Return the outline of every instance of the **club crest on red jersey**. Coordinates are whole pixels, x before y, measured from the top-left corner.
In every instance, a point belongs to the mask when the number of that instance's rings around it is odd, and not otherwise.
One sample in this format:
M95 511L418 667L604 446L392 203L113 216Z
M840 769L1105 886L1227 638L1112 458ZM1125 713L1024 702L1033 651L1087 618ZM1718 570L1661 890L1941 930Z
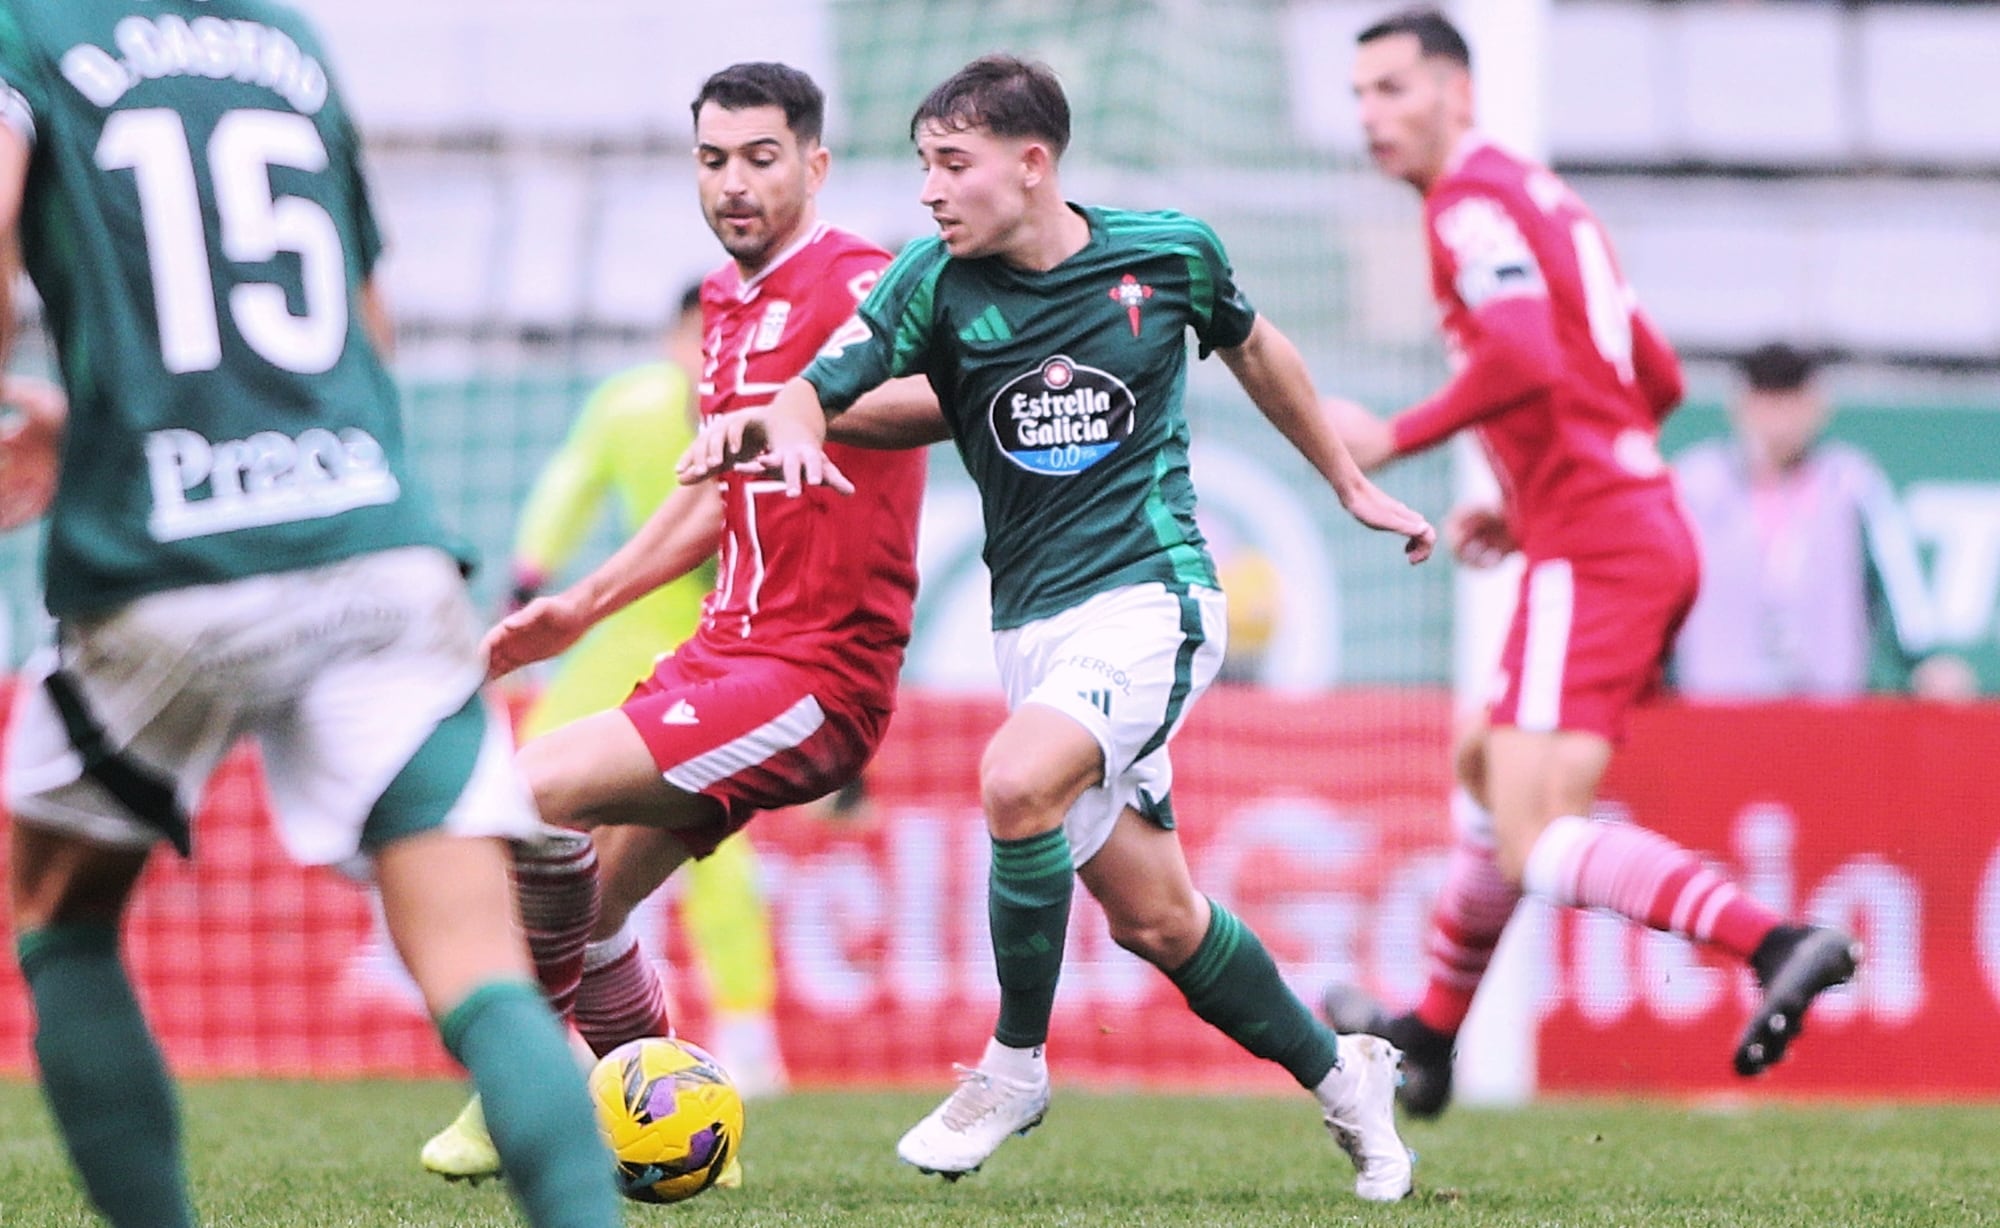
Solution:
M793 306L789 301L779 300L768 304L759 323L751 349L755 352L765 352L775 348L783 338L786 324Z
M1108 296L1125 308L1132 334L1136 338L1141 334L1141 308L1144 302L1154 294L1154 288L1139 282L1135 275L1126 272L1119 283L1110 289Z

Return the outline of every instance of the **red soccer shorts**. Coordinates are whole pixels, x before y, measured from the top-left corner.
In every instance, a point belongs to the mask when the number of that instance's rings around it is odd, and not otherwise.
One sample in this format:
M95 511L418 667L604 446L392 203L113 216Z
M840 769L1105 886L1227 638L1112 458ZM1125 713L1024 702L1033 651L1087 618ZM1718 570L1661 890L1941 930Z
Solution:
M1596 733L1617 744L1623 737L1627 710L1659 689L1665 659L1697 592L1700 566L1690 544L1684 551L1677 544L1581 560L1529 559L1501 659L1489 712L1492 723L1533 731L1570 730Z
M688 662L678 655L661 658L651 677L640 683L621 707L647 746L666 781L683 790L713 798L723 805L724 819L710 826L675 833L695 856L704 856L758 811L803 804L837 790L856 778L876 749L888 724L888 712L861 707L827 683L827 675L770 658L732 658L718 667Z

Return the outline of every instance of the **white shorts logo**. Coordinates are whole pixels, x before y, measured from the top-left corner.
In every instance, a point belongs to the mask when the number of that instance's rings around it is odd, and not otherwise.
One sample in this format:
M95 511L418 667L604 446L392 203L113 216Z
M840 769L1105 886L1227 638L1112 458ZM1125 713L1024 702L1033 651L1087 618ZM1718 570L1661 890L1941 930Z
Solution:
M663 715L661 719L663 724L689 726L699 724L699 718L692 704L684 699L675 702Z

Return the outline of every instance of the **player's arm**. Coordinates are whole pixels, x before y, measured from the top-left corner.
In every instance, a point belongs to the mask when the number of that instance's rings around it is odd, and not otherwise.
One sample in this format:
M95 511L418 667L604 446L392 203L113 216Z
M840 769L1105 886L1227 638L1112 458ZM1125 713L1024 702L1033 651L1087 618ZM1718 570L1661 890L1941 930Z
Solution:
M499 623L486 637L490 674L496 678L532 662L553 657L571 646L596 624L641 597L688 574L716 553L721 533L722 501L713 482L677 486L630 539L588 575L559 593L534 600Z
M60 389L44 381L10 375L0 378L0 398L9 414L0 427L0 531L17 527L42 516L54 495L59 469L60 446L68 415L67 401ZM31 151L29 139L11 123L0 123L0 370L10 356L16 323L15 291L20 269L19 230Z
M1390 459L1431 448L1463 428L1555 390L1561 375L1561 357L1553 314L1547 297L1520 296L1492 301L1474 312L1465 364L1443 388L1426 400L1394 416L1389 423Z
M395 346L394 320L376 277L371 273L361 286L358 296L364 332L384 363L393 358Z
M867 394L829 423L827 438L832 441L870 449L895 450L926 446L951 439L951 430L927 376L910 376L889 381Z
M1633 370L1636 383L1657 421L1663 421L1682 401L1685 389L1681 365L1671 345L1646 313L1635 307L1631 314L1633 337Z
M1258 409L1331 485L1344 507L1364 525L1403 536L1412 563L1427 559L1435 540L1435 531L1424 518L1377 488L1367 478L1320 410L1308 369L1294 344L1264 317L1258 316L1243 343L1216 350Z
M15 289L20 267L19 230L32 147L29 139L11 123L0 123L0 266L0 327L0 369L11 359L16 324Z
M1453 285L1470 318L1461 340L1463 361L1450 381L1434 395L1381 423L1349 402L1329 402L1327 412L1365 470L1434 446L1460 430L1552 391L1561 380L1562 358L1553 310L1540 265L1518 222L1502 201L1473 189L1432 201L1426 211L1432 267Z
M517 521L512 560L515 605L524 605L535 597L552 576L574 557L600 508L611 481L608 389L602 386L588 398L562 444L538 472Z

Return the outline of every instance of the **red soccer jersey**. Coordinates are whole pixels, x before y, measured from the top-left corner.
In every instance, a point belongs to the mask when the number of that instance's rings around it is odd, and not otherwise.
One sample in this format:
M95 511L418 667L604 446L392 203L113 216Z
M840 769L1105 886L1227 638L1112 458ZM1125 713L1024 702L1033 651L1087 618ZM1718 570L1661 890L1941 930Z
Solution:
M789 498L778 480L733 471L718 480L725 507L716 588L707 601L702 626L682 652L774 656L824 672L852 702L888 711L911 630L916 583L916 537L926 464L923 451L874 451L829 444L826 453L854 482L852 497L816 486ZM747 283L732 262L708 275L702 286L704 368L699 391L703 417L765 404L846 325L890 258L879 246L821 222Z
M1514 536L1530 558L1585 557L1618 551L1637 541L1684 534L1674 487L1657 448L1658 422L1680 398L1680 375L1674 353L1644 317L1618 269L1604 230L1582 202L1554 173L1473 136L1424 200L1434 292L1457 377L1438 396L1396 418L1397 451L1425 448L1464 426L1475 426L1502 486Z

